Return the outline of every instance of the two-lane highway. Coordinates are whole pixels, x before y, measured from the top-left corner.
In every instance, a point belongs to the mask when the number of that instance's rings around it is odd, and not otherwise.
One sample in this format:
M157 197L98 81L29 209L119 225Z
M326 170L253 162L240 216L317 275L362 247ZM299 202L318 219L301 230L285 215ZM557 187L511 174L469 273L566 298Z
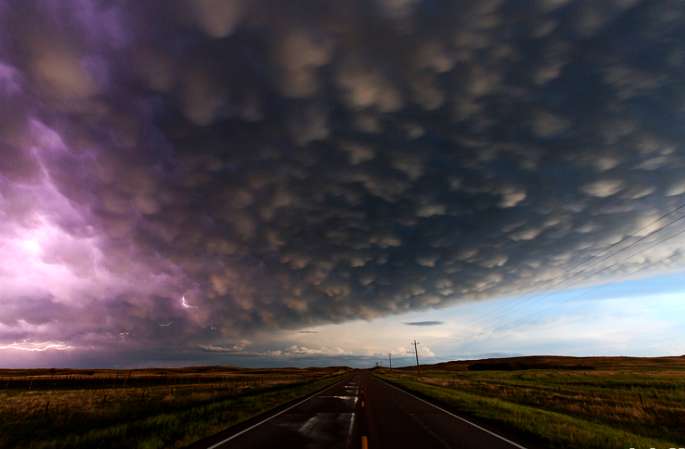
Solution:
M382 381L366 372L360 372L338 383L208 447L208 449L227 449L231 448L252 449L276 448L281 449L338 449L415 448L428 449L434 448L485 449L526 449L520 445Z

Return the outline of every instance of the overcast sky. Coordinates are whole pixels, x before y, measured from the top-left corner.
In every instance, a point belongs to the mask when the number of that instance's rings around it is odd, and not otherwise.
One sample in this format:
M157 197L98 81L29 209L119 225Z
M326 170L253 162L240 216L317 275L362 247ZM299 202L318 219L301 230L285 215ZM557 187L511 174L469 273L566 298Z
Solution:
M420 337L424 356L433 360L487 354L570 353L670 354L684 352L680 276L685 266L685 2L674 1L596 0L483 1L395 0L356 1L182 0L166 1L0 0L0 366L141 366L232 362L248 365L370 363L389 351L408 358L408 340Z

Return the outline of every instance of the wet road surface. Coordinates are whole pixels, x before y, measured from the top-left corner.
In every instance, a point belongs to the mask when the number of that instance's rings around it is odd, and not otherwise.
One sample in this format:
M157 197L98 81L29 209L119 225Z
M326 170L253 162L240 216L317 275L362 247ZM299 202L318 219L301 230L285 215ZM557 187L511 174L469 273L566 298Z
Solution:
M291 449L374 449L378 448L447 449L525 449L524 447L450 413L380 380L366 372L359 372L332 386L212 445L207 449Z

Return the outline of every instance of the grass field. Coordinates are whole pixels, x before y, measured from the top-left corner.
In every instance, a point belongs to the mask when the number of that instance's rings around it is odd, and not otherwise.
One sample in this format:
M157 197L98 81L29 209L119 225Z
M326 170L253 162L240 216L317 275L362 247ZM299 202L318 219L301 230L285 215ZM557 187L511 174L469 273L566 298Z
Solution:
M155 448L182 447L275 406L314 391L331 382L345 372L347 368L254 370L210 367L194 368L119 371L115 370L0 370L0 448L18 447L36 449L79 448Z
M578 449L685 448L685 357L643 358L619 358L524 357L519 358L453 362L422 367L419 377L414 368L376 371L378 375L462 414L540 447Z

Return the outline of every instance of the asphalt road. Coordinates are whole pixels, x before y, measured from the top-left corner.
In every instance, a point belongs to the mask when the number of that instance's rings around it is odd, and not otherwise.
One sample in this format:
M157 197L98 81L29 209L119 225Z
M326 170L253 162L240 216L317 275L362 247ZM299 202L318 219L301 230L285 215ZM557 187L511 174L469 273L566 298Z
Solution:
M340 449L413 448L430 449L434 448L485 449L525 449L524 447L465 420L382 381L363 371L355 375L240 431L207 448L210 449L226 449L230 448L253 449Z

